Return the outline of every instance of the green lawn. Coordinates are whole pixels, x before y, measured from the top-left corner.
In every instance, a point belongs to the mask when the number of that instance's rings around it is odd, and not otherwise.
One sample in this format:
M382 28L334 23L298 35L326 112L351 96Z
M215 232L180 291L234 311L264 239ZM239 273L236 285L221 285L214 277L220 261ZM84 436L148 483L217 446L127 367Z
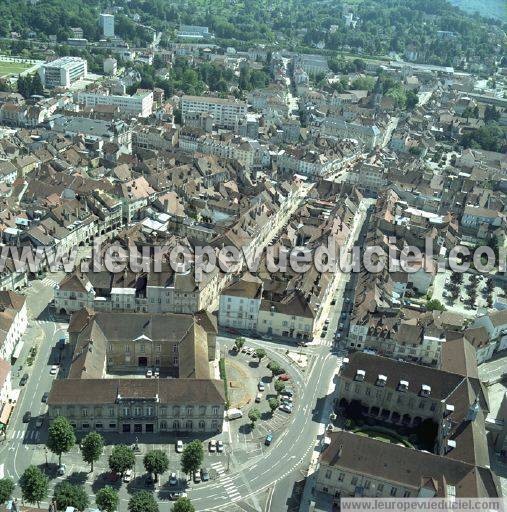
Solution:
M30 64L15 62L8 62L0 61L0 77L3 77L11 75L15 75L28 69L33 66Z

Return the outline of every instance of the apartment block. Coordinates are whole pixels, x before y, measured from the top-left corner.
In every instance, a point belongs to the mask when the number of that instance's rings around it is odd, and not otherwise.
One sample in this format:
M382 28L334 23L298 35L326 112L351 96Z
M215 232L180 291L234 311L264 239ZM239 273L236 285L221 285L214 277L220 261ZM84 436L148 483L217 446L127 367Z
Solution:
M119 95L109 94L105 92L81 92L77 93L77 101L84 104L87 107L95 107L99 105L107 105L117 107L122 114L141 117L149 117L153 111L153 91L142 91L131 96L125 95Z
M213 97L195 96L183 95L181 102L182 119L184 124L190 113L207 113L213 116L215 124L221 127L235 129L240 121L245 121L247 112L247 103L236 100L231 100Z

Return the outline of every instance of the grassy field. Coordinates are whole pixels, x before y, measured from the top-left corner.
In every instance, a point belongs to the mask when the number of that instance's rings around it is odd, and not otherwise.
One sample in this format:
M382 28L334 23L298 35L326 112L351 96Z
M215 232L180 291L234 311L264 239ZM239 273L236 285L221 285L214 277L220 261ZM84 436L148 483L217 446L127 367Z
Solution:
M17 62L8 62L0 61L0 77L3 77L11 75L15 75L19 73L24 71L32 66L32 64L21 63Z

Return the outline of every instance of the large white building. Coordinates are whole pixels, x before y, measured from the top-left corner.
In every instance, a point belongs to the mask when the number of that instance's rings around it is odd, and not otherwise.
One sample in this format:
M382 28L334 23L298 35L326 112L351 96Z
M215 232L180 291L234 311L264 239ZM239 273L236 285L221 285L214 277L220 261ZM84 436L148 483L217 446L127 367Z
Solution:
M79 92L77 95L77 101L84 104L88 107L94 107L98 105L110 105L119 108L120 112L142 117L147 117L151 115L153 111L153 91L144 91L131 96L125 95L112 95L105 92Z
M214 97L193 96L183 95L181 102L182 120L184 124L190 113L207 113L213 116L214 122L217 125L226 128L236 128L240 121L246 121L247 105L245 102Z
M61 87L66 88L70 87L76 81L87 76L87 60L77 57L66 56L44 64L39 69L39 74L44 87L49 88Z
M113 37L115 36L114 27L114 15L108 14L100 14L100 25L102 29L104 37Z

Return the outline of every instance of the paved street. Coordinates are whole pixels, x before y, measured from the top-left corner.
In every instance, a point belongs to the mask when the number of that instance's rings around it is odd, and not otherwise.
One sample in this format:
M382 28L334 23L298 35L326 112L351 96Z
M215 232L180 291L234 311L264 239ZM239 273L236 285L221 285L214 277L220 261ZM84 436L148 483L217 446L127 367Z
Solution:
M274 393L269 371L265 366L269 360L276 360L287 370L296 393L292 415L277 410L272 416L263 403L260 408L265 413L252 432L247 415L240 419L225 423L224 431L217 437L224 441L225 453L206 454L204 464L210 471L210 482L197 484L187 483L180 471L180 455L174 452L174 437L143 436L137 457L134 478L130 484L114 483L120 489L121 511L126 509L126 504L132 492L145 487L142 460L144 453L154 447L163 448L170 458L170 470L178 473L180 489L185 489L197 510L221 510L225 511L238 510L297 510L310 464L318 455L320 439L332 409L331 395L334 388L334 378L342 359L334 341L334 333L342 322L342 308L348 304L344 296L349 275L337 273L323 308L322 319L329 319L328 328L323 338L319 332L316 339L305 348L295 349L293 343L247 339L245 343L253 348L264 347L268 354L257 370L266 382L265 396ZM50 367L62 357L62 372L67 367L67 354L55 348L59 339L65 336L67 324L56 319L47 307L53 295L52 287L61 279L61 274L35 282L27 290L30 324L21 356L15 368L15 385L26 370L31 376L22 390L7 430L7 438L0 448L5 473L17 480L27 466L32 463L44 469L50 477L52 487L62 478L85 484L91 497L100 488L107 484L107 456L114 445L120 442L135 443L135 437L127 439L123 436L107 438L106 452L91 474L83 464L77 447L63 457L68 469L64 477L56 478L56 456L44 450L47 424L37 430L34 418L45 413L46 406L41 400L43 393L49 390L53 377L49 373ZM176 488L168 486L168 474L164 474L154 491L162 512L170 511L171 506L166 496ZM365 202L361 206L349 245L358 237L369 205ZM26 365L26 356L33 345L38 347L37 355L31 368ZM300 353L305 363L300 365L289 358L288 350ZM218 338L223 351L232 346L234 340L230 338ZM232 357L246 366L253 360L242 353ZM29 410L33 416L29 424L23 423L23 414ZM270 446L265 446L264 440L268 431L274 435Z

